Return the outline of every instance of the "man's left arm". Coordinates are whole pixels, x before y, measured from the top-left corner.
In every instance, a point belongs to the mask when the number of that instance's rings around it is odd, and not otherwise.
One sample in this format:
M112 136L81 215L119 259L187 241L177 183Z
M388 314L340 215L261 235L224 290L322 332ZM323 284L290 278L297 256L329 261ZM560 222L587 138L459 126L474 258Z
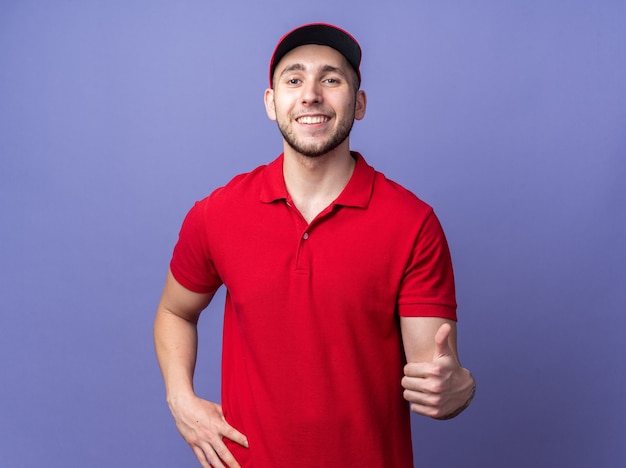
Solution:
M436 419L446 420L455 417L468 407L475 393L476 383L470 372L461 366L457 353L456 322L442 318L430 317L407 317L401 316L400 321L401 330L407 362L402 383L404 390L404 398L411 403L411 410L416 413Z

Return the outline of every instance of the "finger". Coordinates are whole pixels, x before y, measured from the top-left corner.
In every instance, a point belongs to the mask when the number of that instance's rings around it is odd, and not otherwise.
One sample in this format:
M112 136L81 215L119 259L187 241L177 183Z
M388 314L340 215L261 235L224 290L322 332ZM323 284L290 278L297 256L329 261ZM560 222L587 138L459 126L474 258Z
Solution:
M223 468L227 467L232 468L240 468L240 465L235 458L224 442L221 440L211 442L203 446L204 453L206 454L206 457L210 463L210 466L218 468Z
M213 440L211 444L212 449L214 450L221 461L230 468L237 468L241 467L224 441L224 439L228 439L245 447L248 448L248 440L243 434L228 424L224 418L223 422L223 426L220 431L221 437L217 440Z
M224 465L222 464L214 450L210 446L205 450L204 450L198 446L193 446L192 449L198 460L200 464L203 468L224 468ZM207 456L207 452L211 454Z
M423 363L409 363L405 365L404 370L405 379L402 380L424 379L431 377L437 374L439 367L431 362L425 362Z
M432 418L436 418L441 416L441 411L438 407L434 406L412 403L410 406L411 411L415 413L420 415L425 416Z
M239 444L246 448L249 448L247 437L229 424L226 419L223 413L221 405L216 405L216 408L221 418L223 424L223 428L221 432L223 436Z
M219 465L213 462L213 466L220 467L225 466L220 462L223 461L227 467L232 468L240 468L240 464L236 460L235 458L225 445L224 446L216 448L217 458L218 456L217 462Z
M405 390L403 395L404 399L414 405L425 407L434 408L440 406L442 398L440 394L432 394Z
M246 436L231 426L226 422L226 427L223 433L224 436L232 441L237 443L245 448L249 448L249 444Z
M444 322L440 327L435 335L435 350L433 360L435 360L441 357L446 356L454 355L449 343L449 339L451 332L452 328L450 324Z
M420 414L430 415L432 412L437 410L441 404L441 395L410 391L411 390L405 390L403 394L404 399L411 404L411 410Z

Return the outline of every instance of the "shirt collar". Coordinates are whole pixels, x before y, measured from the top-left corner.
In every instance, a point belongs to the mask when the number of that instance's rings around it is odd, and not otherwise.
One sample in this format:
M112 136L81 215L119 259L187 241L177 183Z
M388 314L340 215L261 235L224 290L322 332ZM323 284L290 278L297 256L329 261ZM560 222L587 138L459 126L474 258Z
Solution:
M369 166L360 153L356 152L351 152L352 156L356 159L356 163L354 171L347 185L337 198L333 204L347 206L366 208L371 197L375 172L373 168ZM261 188L260 201L264 203L270 203L279 200L288 200L289 197L284 180L283 173L283 166L284 154L281 154L278 158L266 166L263 176L263 180Z

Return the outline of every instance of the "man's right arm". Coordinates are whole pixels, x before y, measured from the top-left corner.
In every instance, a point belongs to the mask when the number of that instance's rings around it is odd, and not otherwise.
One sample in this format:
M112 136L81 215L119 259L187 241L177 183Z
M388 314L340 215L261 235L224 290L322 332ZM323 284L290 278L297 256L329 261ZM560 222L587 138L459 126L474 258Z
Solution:
M197 354L197 323L200 315L212 298L214 294L199 294L184 288L169 271L167 276L162 296L157 311L154 324L154 337L156 353L166 388L167 401L179 431L192 449L203 467L240 467L221 438L225 437L247 447L246 437L230 426L225 420L220 405L196 397L193 387L193 378Z

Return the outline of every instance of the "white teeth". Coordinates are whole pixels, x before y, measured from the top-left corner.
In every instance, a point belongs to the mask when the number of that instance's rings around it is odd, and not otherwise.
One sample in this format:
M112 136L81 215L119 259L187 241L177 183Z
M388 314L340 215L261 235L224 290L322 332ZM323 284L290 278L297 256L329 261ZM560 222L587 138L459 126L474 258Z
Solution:
M304 116L299 118L298 117L297 121L302 124L316 124L323 123L329 120L327 117L323 116Z

